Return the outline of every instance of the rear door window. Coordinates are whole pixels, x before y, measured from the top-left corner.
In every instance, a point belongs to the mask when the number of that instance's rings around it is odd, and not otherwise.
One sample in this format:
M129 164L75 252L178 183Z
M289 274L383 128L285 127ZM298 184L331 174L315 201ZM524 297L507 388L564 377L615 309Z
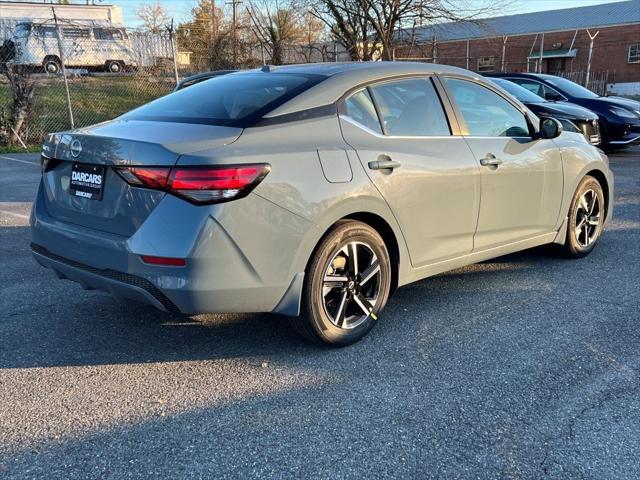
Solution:
M353 94L345 100L345 116L357 123L375 132L382 134L381 126L372 100L369 93L365 88Z
M471 136L490 137L530 137L529 126L524 114L508 101L488 88L473 82L451 78L443 78L461 112Z
M449 136L451 133L447 118L437 93L430 79L426 78L416 78L387 82L371 86L371 91L378 108L387 135L396 136Z

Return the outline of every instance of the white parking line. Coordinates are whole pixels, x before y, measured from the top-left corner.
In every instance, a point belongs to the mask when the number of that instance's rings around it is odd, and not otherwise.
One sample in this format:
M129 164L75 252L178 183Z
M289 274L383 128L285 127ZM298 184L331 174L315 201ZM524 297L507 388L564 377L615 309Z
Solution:
M22 219L29 220L29 216L27 215L22 214L4 210L0 209L0 213L15 217Z
M17 159L5 156L0 155L0 159L2 159L17 162L31 165L35 166L39 166L39 163L27 161L25 160Z

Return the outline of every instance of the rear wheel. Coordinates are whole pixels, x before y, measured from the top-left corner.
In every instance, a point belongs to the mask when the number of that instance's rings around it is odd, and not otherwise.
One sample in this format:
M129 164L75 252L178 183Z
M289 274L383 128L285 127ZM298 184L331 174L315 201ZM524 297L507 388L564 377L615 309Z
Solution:
M43 62L43 66L45 73L54 74L58 74L61 70L61 64L60 60L56 57L47 57Z
M605 215L605 207L603 190L600 184L594 177L586 176L580 183L574 195L568 217L568 225L565 243L563 247L564 253L568 256L574 258L582 257L590 253L594 248L602 232Z
M120 73L124 71L124 65L122 62L116 61L108 61L106 65L107 70L112 73Z
M322 241L314 253L306 273L303 294L303 311L300 317L291 319L291 322L296 331L309 341L336 346L342 346L354 343L366 335L373 327L388 298L391 284L391 268L389 255L383 240L376 230L364 223L355 221L344 221L336 225Z

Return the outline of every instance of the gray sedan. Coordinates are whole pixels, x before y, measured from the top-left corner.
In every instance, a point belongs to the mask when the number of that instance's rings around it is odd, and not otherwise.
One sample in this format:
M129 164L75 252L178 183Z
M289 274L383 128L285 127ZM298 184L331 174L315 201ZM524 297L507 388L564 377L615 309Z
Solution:
M359 340L379 321L384 321L383 308L395 288L448 270L539 245L553 244L568 257L584 257L595 247L612 210L613 178L606 156L577 133L563 132L561 124L550 117L541 120L506 92L469 71L441 65L378 62L270 67L216 77L163 97L104 124L51 135L43 147L41 183L31 217L33 254L38 262L87 289L99 289L176 313L268 311L288 315L294 328L309 340L342 346Z

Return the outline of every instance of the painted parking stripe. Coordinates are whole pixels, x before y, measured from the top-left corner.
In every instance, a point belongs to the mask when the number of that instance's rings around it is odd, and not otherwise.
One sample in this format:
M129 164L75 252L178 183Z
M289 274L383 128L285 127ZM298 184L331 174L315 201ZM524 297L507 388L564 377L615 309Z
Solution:
M17 159L5 156L0 155L0 159L2 159L17 162L31 165L35 166L39 166L39 163L27 161L25 160Z
M29 216L27 215L22 214L9 211L0 209L0 214L4 214L22 219L29 220Z

